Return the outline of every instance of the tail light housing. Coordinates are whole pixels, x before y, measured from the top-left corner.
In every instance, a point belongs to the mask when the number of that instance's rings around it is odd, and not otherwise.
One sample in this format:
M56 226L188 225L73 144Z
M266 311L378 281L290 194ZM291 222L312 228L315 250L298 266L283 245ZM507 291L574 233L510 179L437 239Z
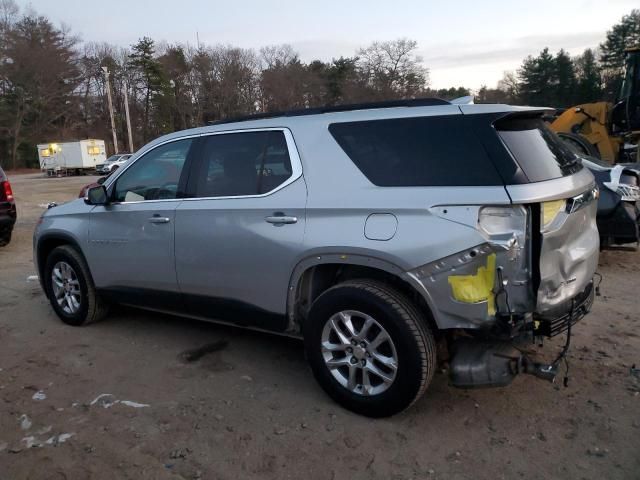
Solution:
M12 189L9 181L3 181L1 182L0 183L0 200L6 201L12 203L14 203L14 199Z

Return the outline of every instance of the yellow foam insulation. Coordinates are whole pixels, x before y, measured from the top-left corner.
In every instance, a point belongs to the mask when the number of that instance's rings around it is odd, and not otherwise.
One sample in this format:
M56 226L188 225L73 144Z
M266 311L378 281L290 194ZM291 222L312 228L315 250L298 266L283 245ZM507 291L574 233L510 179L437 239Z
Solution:
M488 314L491 316L496 314L494 293L492 292L495 283L496 269L496 254L492 253L487 258L487 265L479 267L475 275L453 275L448 277L448 283L451 285L453 298L458 301L466 303L477 303L487 301Z

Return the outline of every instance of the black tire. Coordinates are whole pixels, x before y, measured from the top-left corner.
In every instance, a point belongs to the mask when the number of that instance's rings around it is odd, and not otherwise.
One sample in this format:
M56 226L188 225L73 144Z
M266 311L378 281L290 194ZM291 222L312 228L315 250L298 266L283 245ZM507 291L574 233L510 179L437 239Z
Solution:
M393 415L410 407L424 392L431 381L436 365L436 350L435 341L424 314L418 310L414 304L401 293L384 283L371 280L354 280L336 285L319 296L314 302L304 326L305 347L308 359L315 377L327 394L342 406L356 413L371 417L384 417ZM385 329L395 346L397 354L397 368L394 380L386 390L378 394L367 396L353 392L336 380L325 363L321 347L322 333L325 325L333 315L346 310L355 310L371 316Z
M115 165L111 168L110 173L111 173L115 172L119 167L118 165Z
M109 307L97 294L89 269L82 255L73 247L66 245L55 248L47 257L43 271L46 294L55 312L63 322L73 326L83 326L100 320L106 316ZM53 270L58 262L65 262L72 268L79 283L80 293L80 307L75 313L67 313L58 303L55 297L52 278Z
M594 157L600 160L601 156L600 153L596 146L590 143L587 139L582 136L578 134L563 132L558 132L557 134L563 141L566 144L577 153Z
M0 247L2 247L6 246L10 243L12 236L11 232L10 232L8 233L7 233L0 235Z

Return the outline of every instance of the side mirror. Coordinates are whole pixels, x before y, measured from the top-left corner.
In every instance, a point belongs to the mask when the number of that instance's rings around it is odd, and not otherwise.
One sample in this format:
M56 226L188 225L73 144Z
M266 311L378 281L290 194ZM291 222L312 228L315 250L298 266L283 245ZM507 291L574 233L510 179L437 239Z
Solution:
M108 197L106 188L102 185L89 188L84 198L85 203L91 205L106 205L108 202Z

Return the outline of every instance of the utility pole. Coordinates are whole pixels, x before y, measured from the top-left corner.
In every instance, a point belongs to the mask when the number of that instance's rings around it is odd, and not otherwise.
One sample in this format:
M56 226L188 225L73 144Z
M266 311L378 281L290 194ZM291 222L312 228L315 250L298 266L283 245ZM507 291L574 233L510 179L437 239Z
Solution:
M132 136L132 132L130 118L128 99L128 85L126 81L124 83L124 93L125 111L127 128L128 132L129 152L134 154L134 149Z
M109 80L109 72L107 67L103 65L102 69L105 75L106 87L111 124L112 133L113 137L114 149L114 153L117 154L118 152L118 147L116 130L115 125L113 109L111 92Z

